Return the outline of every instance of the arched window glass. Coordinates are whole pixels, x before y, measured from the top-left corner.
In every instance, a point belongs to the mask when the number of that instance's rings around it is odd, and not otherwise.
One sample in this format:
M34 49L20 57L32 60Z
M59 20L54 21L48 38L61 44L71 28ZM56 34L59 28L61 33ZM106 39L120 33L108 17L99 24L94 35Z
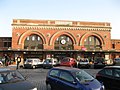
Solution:
M62 35L56 39L54 45L55 43L54 47L55 46L54 48L58 50L73 50L73 42L71 38L65 35Z
M28 35L27 40L29 40L29 36Z
M38 35L38 41L40 41L40 37Z
M33 34L29 36L25 39L24 44L24 49L43 49L43 40L41 39L42 38L37 35Z
M102 48L101 41L99 40L100 39L95 36L90 36L84 40L84 47L88 50L101 50Z
M35 39L35 36L32 36L32 41L36 40Z

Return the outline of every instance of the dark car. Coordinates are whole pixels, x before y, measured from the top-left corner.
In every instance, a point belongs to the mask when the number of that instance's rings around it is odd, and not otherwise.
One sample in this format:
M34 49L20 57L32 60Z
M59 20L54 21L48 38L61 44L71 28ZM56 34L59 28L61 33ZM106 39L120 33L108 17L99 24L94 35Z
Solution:
M66 66L75 67L77 64L76 60L74 58L68 57L63 58L60 62L61 67L62 66Z
M114 61L114 65L120 65L120 58L115 58Z
M46 86L47 90L104 90L104 85L103 85L96 79L95 79L89 74L83 70L77 68L69 67L55 67L51 69L50 69L46 77Z
M80 59L78 62L78 67L80 68L85 67L86 68L90 68L91 65L90 64L89 60L86 58L82 58L84 59Z
M25 78L20 74L21 73L16 70L11 70L7 68L0 68L0 90L37 90L37 88L25 79Z
M100 81L101 83L102 81L105 86L105 88L107 88L109 90L120 90L120 66L107 66L105 67L96 74L96 79Z
M104 58L100 57L96 57L94 61L94 68L102 68L106 66L106 60Z
M45 59L43 63L43 68L51 68L55 66L59 65L59 64L58 60L54 58L49 58L51 59Z

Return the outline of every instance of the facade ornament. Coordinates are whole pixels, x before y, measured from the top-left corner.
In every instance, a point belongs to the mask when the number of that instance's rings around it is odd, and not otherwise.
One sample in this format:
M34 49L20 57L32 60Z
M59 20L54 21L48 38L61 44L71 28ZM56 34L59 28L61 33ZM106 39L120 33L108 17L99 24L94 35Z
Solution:
M17 31L16 36L20 36L20 33L18 32Z
M50 33L46 33L48 34L45 36L50 37Z
M78 37L80 37L80 34L75 35Z

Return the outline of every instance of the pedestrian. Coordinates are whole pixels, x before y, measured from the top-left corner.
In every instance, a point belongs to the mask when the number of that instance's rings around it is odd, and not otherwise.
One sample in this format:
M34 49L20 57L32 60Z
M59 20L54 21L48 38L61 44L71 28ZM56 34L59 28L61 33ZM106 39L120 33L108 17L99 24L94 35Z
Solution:
M7 66L8 66L9 59L7 54L5 54L5 60L4 65Z
M17 68L15 69L18 69L19 65L19 64L21 61L21 57L20 54L17 58Z

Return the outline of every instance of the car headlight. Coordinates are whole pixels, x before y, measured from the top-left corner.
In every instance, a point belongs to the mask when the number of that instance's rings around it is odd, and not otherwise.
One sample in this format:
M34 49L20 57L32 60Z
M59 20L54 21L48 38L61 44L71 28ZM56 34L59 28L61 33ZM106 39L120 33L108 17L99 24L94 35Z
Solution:
M102 89L105 90L104 84L103 86L102 84Z
M37 88L33 88L35 89L30 89L33 90L37 90Z

